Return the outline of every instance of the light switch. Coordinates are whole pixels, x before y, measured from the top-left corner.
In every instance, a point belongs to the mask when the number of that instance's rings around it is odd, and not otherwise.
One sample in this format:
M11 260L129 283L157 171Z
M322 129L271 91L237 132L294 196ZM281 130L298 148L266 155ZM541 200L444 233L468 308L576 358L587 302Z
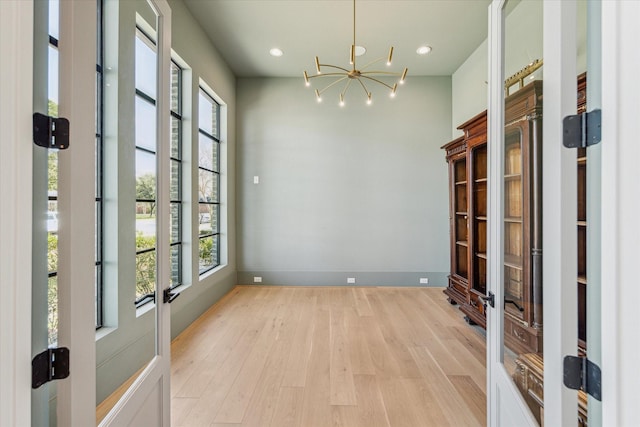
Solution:
M255 184L259 184L259 176L254 176L253 179L253 183Z

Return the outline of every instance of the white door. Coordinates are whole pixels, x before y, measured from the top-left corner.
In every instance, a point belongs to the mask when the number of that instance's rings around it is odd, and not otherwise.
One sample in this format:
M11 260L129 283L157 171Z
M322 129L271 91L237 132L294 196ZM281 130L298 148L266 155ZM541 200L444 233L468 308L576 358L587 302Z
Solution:
M0 209L0 287L2 294L0 301L0 365L4 368L0 385L0 426L30 425L31 345L30 333L31 323L31 225L32 145L31 139L33 39L33 1L12 0L0 2L0 117L0 126L3 130L0 139L0 197L2 205Z
M150 316L155 338L155 348L149 361L105 418L100 422L99 426L139 426L143 425L170 426L170 312L169 305L163 297L163 290L169 287L171 266L169 242L170 224L169 184L170 174L170 127L169 123L170 95L171 25L171 11L166 0L147 0L148 8L141 6L138 11L147 27L142 29L152 40L152 48L155 52L155 73L156 87L151 90L155 93L154 107L155 111L155 155L156 189L155 251L156 261L155 300L150 311L140 316ZM154 64L141 64L136 61L136 67L148 67Z
M488 313L488 425L496 426L578 425L578 392L563 385L563 358L578 354L578 302L576 286L578 267L577 245L580 226L585 226L586 221L578 221L577 174L577 150L562 147L563 118L577 113L577 76L587 70L588 111L598 102L599 72L599 2L587 2L566 2L495 0L490 7L490 50L489 141L490 171L489 288L495 293L496 307ZM539 84L543 107L527 117L506 119L505 101L514 92L504 88L505 80L534 60L543 60L544 66L523 80L523 85ZM599 311L590 306L599 301L599 268L591 268L599 263L599 255L593 251L597 241L599 217L589 207L589 294L587 298L588 354L597 360L599 349ZM522 190L527 186L533 201L539 191L542 221L519 218L518 208L524 206L522 200L513 197L514 186ZM536 293L536 277L527 277L518 270L528 264L535 265L537 255L543 258L538 297L519 307L517 295L529 286L529 292ZM509 344L508 334L520 335L513 324L533 329L542 342L539 346ZM597 202L594 181L599 179L600 171L594 159L598 156L589 154L589 179L587 197L590 203ZM541 177L531 176L529 182L520 183L519 171L526 167L534 169L539 161ZM532 148L536 139L528 134L537 120L542 120L542 142L539 149ZM589 425L600 425L598 402L589 399ZM536 229L541 230L541 241L524 248L519 236L529 232L535 237ZM529 165L522 164L526 144ZM515 309L511 305L525 314L520 317ZM532 229L522 228L521 221Z

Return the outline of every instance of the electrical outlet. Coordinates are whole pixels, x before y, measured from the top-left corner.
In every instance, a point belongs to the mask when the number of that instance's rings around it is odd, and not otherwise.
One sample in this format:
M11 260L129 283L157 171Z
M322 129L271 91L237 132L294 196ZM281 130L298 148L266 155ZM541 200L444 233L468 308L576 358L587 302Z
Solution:
M347 278L347 283L350 284L354 284L356 283L356 279L354 278Z
M420 284L428 284L429 280L428 278L420 278L419 281Z
M261 283L262 281L262 277L260 276L254 276L254 280L253 278L254 283Z

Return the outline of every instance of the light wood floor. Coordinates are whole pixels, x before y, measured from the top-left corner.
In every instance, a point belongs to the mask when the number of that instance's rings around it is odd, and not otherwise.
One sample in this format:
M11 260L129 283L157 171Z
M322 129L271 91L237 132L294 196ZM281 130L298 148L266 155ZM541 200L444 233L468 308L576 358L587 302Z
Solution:
M449 306L440 288L330 288L238 286L173 341L171 379L172 426L188 426L329 427L333 426L364 427L480 426L485 425L486 409L485 339L481 332L465 324L457 306Z

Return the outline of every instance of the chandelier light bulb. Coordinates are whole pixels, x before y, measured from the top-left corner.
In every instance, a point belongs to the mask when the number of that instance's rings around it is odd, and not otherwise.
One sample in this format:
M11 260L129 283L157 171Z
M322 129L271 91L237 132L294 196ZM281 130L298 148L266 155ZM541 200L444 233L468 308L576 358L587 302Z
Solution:
M320 94L317 88L315 91L315 92L317 100L318 103L322 102L322 99Z
M405 81L408 70L406 67L403 72L399 83L402 84L404 84L404 80Z
M369 92L368 94L367 105L371 105L372 103L372 94Z
M305 70L304 73L305 84L307 87L310 86L310 83L307 72Z
M387 66L390 66L392 62L393 48L394 50L393 46L391 46L389 52L387 62Z
M342 93L341 92L339 99L339 105L342 107L344 107L345 103L344 101L344 97Z

